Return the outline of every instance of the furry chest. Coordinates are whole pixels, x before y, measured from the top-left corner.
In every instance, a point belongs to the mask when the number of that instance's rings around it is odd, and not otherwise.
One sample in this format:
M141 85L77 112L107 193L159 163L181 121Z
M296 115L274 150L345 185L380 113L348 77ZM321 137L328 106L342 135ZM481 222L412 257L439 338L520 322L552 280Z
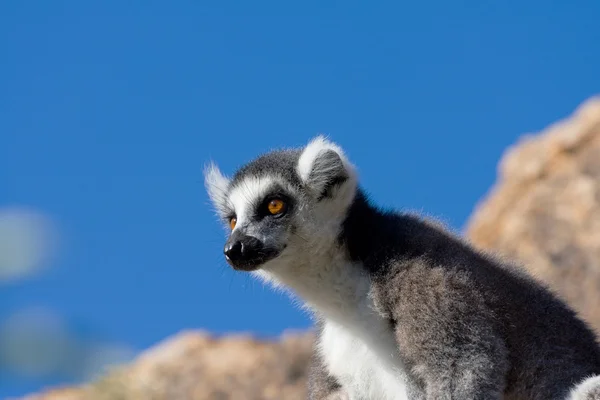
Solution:
M324 326L319 344L321 353L325 363L331 375L335 377L349 395L351 400L408 400L407 383L403 365L397 353L395 341L391 332L380 324L370 324L364 323L354 329L329 321Z

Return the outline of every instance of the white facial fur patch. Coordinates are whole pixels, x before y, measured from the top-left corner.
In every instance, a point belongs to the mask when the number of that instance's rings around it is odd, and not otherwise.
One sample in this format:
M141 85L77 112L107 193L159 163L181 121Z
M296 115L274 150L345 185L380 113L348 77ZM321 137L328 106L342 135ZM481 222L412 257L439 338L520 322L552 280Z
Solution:
M334 151L340 158L347 173L349 174L350 178L354 178L355 170L354 166L349 162L342 149L334 143L327 140L324 136L320 135L310 141L302 153L298 162L297 171L301 179L305 182L307 181L312 173L326 177L328 176L328 165L316 165L315 162L320 154L328 150Z
M206 166L204 171L205 181L205 185L210 198L214 205L218 213L222 216L227 210L227 198L226 196L229 183L229 179L223 175L219 169L214 163L211 163Z
M244 226L252 210L249 208L258 201L262 200L266 196L269 189L275 181L272 177L248 177L235 186L231 191L228 198L231 205L232 205L236 215L237 221L235 229Z
M569 400L594 400L600 398L600 375L596 375L588 378L576 385L572 390L568 399Z

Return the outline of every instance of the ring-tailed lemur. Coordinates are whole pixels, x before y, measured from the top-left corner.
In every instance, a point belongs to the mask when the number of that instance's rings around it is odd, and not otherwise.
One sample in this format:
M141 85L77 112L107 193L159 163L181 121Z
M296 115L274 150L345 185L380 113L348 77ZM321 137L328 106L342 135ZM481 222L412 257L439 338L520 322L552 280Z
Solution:
M316 317L318 334L309 379L309 398L365 400L394 399L486 399L600 399L600 349L591 330L560 300L518 268L477 250L439 225L416 216L381 210L372 205L358 185L355 169L339 146L318 136L303 149L274 151L263 155L239 169L232 179L225 178L213 163L205 171L207 189L219 215L231 231L224 249L226 260L236 270L250 271L275 285L289 288L303 300Z

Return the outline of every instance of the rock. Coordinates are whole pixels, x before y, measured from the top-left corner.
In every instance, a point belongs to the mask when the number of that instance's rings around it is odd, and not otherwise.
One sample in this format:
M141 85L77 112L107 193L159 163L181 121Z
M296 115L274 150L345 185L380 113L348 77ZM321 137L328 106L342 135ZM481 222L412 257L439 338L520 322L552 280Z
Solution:
M469 223L467 233L472 242L482 248L496 251L518 261L533 274L545 282L600 331L600 99L592 99L581 106L571 118L553 125L538 135L528 135L506 153L501 162L498 182L483 202L478 206ZM306 371L313 339L311 334L287 334L277 341L261 341L244 335L216 338L201 332L184 332L143 353L131 364L112 371L103 378L83 388L58 390L28 397L21 400L205 400L263 400L278 399L293 400L306 398Z
M573 116L549 127L539 135L527 135L515 146L508 150L501 161L498 181L490 193L476 209L468 225L467 234L476 246L499 252L508 258L518 260L532 274L545 282L579 312L581 316L600 333L600 98L594 98L581 105Z
M44 393L27 396L21 400L84 400L84 397L82 395L83 390L76 388L63 388L59 389L53 389L48 391Z
M306 398L306 368L310 357L313 339L311 333L286 333L277 341L258 340L246 335L236 335L220 338L213 337L203 332L183 332L142 353L132 364L112 370L103 378L87 386L77 389L61 389L27 397L21 400L185 400L218 400L222 399L239 400L257 399L274 400L302 400Z

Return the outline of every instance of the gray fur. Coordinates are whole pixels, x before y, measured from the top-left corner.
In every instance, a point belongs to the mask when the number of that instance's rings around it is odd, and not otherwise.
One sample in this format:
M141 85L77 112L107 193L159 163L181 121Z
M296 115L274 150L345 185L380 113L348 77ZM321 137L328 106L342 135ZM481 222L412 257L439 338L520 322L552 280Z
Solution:
M241 183L246 176L260 176L265 175L270 176L277 175L296 186L300 186L301 182L294 170L300 156L300 151L292 149L274 151L262 155L256 159L240 168L234 175L231 182L233 186Z
M217 210L227 210L226 200L236 186L272 179L290 201L290 211L282 218L272 220L249 211L257 206L236 206L247 214L239 231L260 239L267 238L280 250L269 261L257 263L255 274L277 285L289 288L304 300L316 317L318 338L309 375L309 399L428 399L583 400L598 399L600 384L594 377L600 375L600 348L593 333L563 301L517 266L477 250L436 222L393 211L384 211L372 205L357 184L353 168L339 147L319 137L303 150L271 152L244 166L224 188L223 181L207 175L207 184ZM332 332L347 336L345 349L334 349L338 344ZM256 186L257 199L247 199L252 205L270 190ZM397 371L398 392L386 372ZM381 370L368 362L373 355L380 358ZM348 366L335 364L341 350ZM393 343L393 354L388 354L387 339ZM364 364L351 365L357 356ZM211 187L209 182L221 182L219 188Z

